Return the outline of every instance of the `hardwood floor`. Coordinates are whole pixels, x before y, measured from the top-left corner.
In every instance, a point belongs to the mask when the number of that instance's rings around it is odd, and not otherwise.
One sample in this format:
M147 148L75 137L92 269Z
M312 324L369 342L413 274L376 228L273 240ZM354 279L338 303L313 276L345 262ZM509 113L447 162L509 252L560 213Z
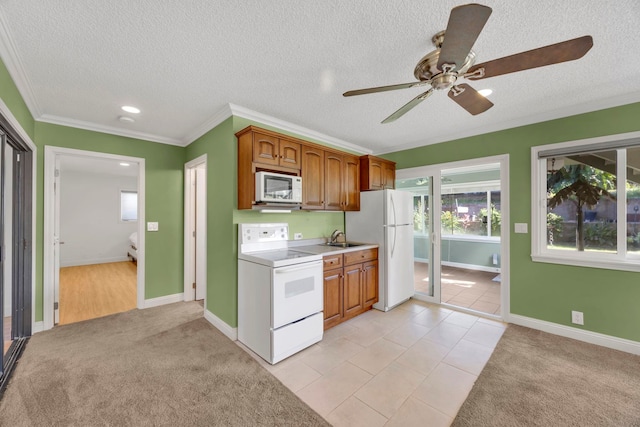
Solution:
M136 308L137 274L137 266L132 262L118 262L114 263L99 264L60 268L60 324L67 324L99 317L130 310Z

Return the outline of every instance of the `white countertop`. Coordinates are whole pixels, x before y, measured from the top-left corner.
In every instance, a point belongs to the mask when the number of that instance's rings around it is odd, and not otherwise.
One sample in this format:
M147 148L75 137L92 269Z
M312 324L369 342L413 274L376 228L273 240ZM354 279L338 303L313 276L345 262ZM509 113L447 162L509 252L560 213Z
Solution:
M356 243L360 246L348 247L327 246L325 239L308 239L310 240L289 241L289 248L298 251L322 255L329 254L344 253L362 250L377 248L378 244L373 244L357 242L348 242L351 243Z

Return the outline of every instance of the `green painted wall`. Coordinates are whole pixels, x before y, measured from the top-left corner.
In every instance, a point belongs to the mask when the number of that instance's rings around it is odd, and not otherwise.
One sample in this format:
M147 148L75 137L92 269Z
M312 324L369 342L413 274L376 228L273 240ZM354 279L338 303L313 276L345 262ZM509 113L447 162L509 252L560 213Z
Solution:
M145 299L149 299L183 292L183 184L184 148L62 126L36 122L35 127L35 142L38 148L36 195L36 321L42 320L43 253L44 187L44 146L53 146L136 157L145 158L145 209L146 221L159 221L159 231L145 234Z
M231 117L195 141L186 148L185 163L207 153L207 267L207 309L233 328L237 326L237 223L284 222L290 224L290 239L294 232L302 232L305 239L329 236L334 229L344 229L344 214L340 212L293 212L289 214L265 214L255 211L237 210L237 140L234 134L249 125L253 125L283 133L287 133L275 128L241 118ZM300 136L288 133L293 136Z
M20 124L24 131L28 134L33 142L34 137L34 128L35 122L22 97L14 83L10 75L3 62L0 59L0 97Z
M531 238L529 234L515 234L511 225L510 265L511 269L510 285L511 313L564 325L579 327L570 323L572 309L584 312L586 330L636 341L640 341L640 311L637 307L640 296L640 273L539 263L531 262ZM388 154L383 156L396 162L398 169L470 159L509 153L510 177L510 197L511 223L531 223L531 181L530 148L534 146L636 131L640 131L640 103L628 105L447 142Z

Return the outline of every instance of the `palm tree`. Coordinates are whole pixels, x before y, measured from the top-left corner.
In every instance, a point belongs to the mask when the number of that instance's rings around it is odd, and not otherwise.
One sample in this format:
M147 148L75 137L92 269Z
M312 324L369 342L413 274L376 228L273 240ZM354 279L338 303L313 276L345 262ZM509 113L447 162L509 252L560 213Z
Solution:
M615 176L607 172L582 164L572 164L564 167L550 174L547 179L548 208L552 209L566 201L570 201L576 205L576 246L578 251L584 251L584 207L594 207L603 196L613 200L616 198L609 191L616 189L616 181Z

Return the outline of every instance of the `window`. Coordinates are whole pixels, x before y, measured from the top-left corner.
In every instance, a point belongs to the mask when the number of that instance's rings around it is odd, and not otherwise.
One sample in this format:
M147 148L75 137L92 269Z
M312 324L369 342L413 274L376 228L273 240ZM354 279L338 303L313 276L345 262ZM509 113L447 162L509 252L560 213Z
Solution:
M636 271L640 270L640 138L633 134L634 138L622 139L610 137L532 148L532 171L533 175L532 204L532 258L537 261Z
M500 212L500 191L492 191L478 191L458 192L442 195L442 206L441 223L442 235L461 235L484 236L488 237L495 236L500 236L501 217ZM443 192L447 187L443 186Z
M121 207L120 212L120 217L121 221L128 222L133 222L137 221L137 212L138 198L137 191L125 190L121 190L120 195L120 203Z

